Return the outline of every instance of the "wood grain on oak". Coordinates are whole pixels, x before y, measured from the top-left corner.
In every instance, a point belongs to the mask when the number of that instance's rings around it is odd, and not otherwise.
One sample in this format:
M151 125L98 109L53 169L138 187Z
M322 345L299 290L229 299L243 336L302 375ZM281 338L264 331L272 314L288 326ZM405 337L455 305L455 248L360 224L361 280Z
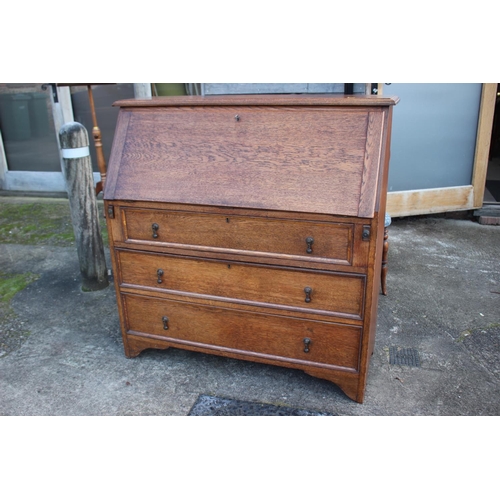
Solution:
M155 299L123 294L123 299L127 313L127 331L136 334L143 332L166 338L172 342L188 342L217 350L222 350L259 353L264 356L277 356L300 364L319 365L331 365L357 371L359 363L359 351L361 332L360 327L323 322L296 319L265 314L250 314L243 311L191 304L179 301ZM310 339L309 352L305 352L304 339ZM166 330L164 317L168 318Z
M361 108L329 107L307 108L281 107L169 107L132 113L128 110L119 115L118 128L125 129L126 138L119 161L120 176L108 181L105 198L208 204L220 206L253 208L373 217L375 200L371 193L375 191L380 155L380 136L385 113L384 108ZM127 121L127 127L121 126L120 121ZM154 179L147 174L154 170Z
M250 217L161 210L138 210L125 208L123 212L125 220L124 225L126 229L125 239L131 241L145 241L156 244L166 243L189 246L241 250L269 254L281 254L333 260L351 265L354 234L354 225L347 223L327 223L298 220L292 221L267 217ZM153 224L157 224L158 228L154 234L152 228ZM307 238L312 238L312 242Z
M352 317L356 319L362 319L365 276L352 274L310 271L285 267L239 263L209 259L179 257L143 252L119 251L118 256L120 273L119 277L121 286L153 287L157 289L231 299L244 302L248 301L265 305L275 305L286 306L294 310L323 312ZM306 288L311 289L308 294Z
M381 273L392 109L398 98L312 96L252 96L196 97L119 101L120 110L104 195L121 328L126 357L136 357L145 349L180 348L298 369L336 384L353 400L363 403L370 357L374 349L378 294Z

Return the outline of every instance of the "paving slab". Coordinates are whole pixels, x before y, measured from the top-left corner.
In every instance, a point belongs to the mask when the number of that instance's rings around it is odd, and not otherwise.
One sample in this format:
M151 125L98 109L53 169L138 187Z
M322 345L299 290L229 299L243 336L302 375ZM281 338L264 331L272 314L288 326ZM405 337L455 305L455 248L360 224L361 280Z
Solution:
M133 360L125 358L121 339L114 286L95 292L81 292L78 260L74 246L0 244L0 269L5 273L32 273L38 277L14 296L9 305L18 322L10 322L29 333L13 349L0 354L0 415L133 415L188 416L201 395L226 401L246 402L252 408L284 408L276 414L353 416L470 415L500 415L500 227L481 225L472 220L455 220L442 217L394 219L390 228L388 295L379 297L379 310L375 348L370 367L364 404L351 401L336 385L294 370L174 349L164 351L146 350Z

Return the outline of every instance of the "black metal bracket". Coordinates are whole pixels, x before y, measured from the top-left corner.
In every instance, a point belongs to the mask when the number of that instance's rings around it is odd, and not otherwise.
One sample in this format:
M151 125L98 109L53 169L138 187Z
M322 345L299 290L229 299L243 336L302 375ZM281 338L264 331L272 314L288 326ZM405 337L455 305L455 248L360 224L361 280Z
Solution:
M42 84L41 88L45 91L50 86L52 90L52 94L54 102L58 104L58 100L57 87L56 83L49 83L47 84Z

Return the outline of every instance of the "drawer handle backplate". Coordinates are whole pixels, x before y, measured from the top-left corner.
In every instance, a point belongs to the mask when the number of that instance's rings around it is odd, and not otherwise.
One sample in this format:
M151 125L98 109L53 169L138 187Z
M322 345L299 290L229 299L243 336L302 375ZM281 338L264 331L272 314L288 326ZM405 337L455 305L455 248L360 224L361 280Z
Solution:
M156 239L158 236L157 232L159 229L159 225L157 223L153 223L152 226L152 230L153 232L152 237Z
M306 241L307 247L306 251L308 254L312 253L312 246L314 242L314 239L311 237L307 237L305 241Z
M304 290L306 296L305 297L305 301L306 303L310 303L312 299L311 298L312 288L310 287L305 287Z

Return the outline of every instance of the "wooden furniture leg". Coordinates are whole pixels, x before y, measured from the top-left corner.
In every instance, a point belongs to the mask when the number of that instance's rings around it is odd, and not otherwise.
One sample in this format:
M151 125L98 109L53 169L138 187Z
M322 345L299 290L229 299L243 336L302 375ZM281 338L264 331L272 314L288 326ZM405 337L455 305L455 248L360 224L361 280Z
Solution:
M387 290L386 281L388 269L387 267L388 257L389 244L388 239L388 228L392 221L390 216L386 214L385 218L384 231L384 240L382 257L381 278L381 286L383 295L387 295Z
M381 282L382 294L387 295L386 279L388 270L387 265L387 258L389 245L388 238L388 229L386 226L384 229L384 239L382 259L381 278Z

